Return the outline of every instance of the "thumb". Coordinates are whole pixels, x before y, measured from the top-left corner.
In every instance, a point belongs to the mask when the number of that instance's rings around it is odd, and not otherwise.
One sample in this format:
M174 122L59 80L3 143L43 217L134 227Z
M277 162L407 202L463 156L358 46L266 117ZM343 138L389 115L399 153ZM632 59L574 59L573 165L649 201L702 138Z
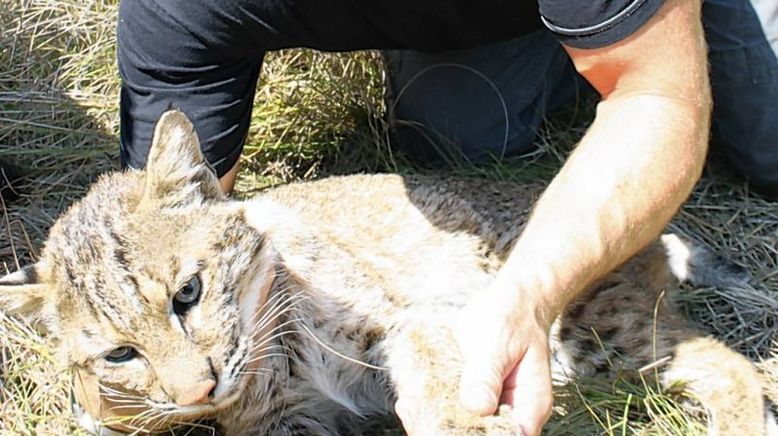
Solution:
M539 435L543 426L551 415L553 400L549 362L548 347L546 341L539 341L530 345L519 365L506 378L504 386L503 399L512 406L512 411L513 418L525 434L532 435Z
M464 408L473 413L484 416L494 414L497 409L505 375L503 369L504 365L503 356L495 350L496 344L473 347L463 353L464 362L462 374L460 381L460 402Z

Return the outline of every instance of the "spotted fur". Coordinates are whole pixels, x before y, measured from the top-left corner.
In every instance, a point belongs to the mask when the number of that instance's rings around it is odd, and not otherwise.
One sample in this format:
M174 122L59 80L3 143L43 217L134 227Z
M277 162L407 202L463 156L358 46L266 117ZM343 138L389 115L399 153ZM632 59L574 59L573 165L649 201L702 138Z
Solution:
M449 327L472 294L486 287L522 228L514 223L526 217L541 187L500 182L377 175L341 177L280 187L245 202L226 200L203 158L191 123L179 112L167 112L157 127L147 170L105 175L52 226L39 262L0 280L0 309L42 323L65 361L76 370L76 394L92 417L117 428L147 430L208 418L226 435L357 434L363 417L392 414L395 402L407 395L426 398L426 434L513 434L510 421L503 416L476 418L457 407L456 382L461 361ZM680 383L710 411L710 433L763 434L763 401L757 373L745 358L691 328L661 293L674 287L665 246L655 243L611 274L595 283L557 319L552 330L553 367L557 380L614 369L615 364L634 369L668 358L662 381L668 386ZM178 314L171 300L194 275L203 284L199 303ZM123 345L135 348L139 356L119 364L106 361L106 354ZM705 277L705 264L696 264L695 277ZM100 397L90 396L90 386L100 383Z

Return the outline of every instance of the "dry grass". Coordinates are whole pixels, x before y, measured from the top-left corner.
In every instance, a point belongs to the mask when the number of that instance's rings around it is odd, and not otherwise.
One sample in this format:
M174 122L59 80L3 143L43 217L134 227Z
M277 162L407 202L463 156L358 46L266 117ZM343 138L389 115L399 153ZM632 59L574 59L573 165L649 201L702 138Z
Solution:
M0 224L0 265L11 271L32 260L52 221L73 199L80 197L97 174L117 167L117 76L113 60L116 1L38 0L4 0L0 12L0 160L14 162L29 176L20 190L21 198L11 205L2 205ZM238 186L244 194L272 183L336 172L410 169L388 148L381 120L381 71L375 54L324 55L308 51L290 51L269 56L257 94L251 129ZM672 226L751 270L753 287L738 289L690 289L681 300L689 316L711 332L755 360L773 358L763 364L775 400L778 383L778 334L778 210L774 204L752 195L724 169L712 167ZM76 431L69 409L67 371L60 367L39 335L19 321L0 317L1 368L0 377L0 434L63 434ZM547 427L548 434L687 434L700 430L700 421L682 412L650 382L637 383L619 380L590 379L557 391L558 412ZM465 165L455 168L457 173L521 180L550 177L582 130L581 123L548 123L538 151L522 160L511 160L480 168Z

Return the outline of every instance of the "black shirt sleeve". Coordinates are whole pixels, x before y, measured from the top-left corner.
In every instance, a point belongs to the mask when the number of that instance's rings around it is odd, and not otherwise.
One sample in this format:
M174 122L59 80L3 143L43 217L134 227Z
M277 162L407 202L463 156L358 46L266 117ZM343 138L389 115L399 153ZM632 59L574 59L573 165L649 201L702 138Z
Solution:
M545 26L554 33L563 44L578 48L597 48L606 46L622 40L637 30L651 18L663 4L663 0L538 0L541 19Z

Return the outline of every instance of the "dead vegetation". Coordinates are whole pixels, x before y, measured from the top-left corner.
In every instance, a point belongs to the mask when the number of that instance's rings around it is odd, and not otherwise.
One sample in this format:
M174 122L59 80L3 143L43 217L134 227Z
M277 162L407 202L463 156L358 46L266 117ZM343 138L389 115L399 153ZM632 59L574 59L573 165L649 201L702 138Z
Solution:
M34 259L49 226L70 202L81 196L96 175L118 167L117 111L118 81L113 55L116 0L4 0L0 13L0 162L14 164L25 177L15 185L20 197L11 204L2 204L0 223L0 265L4 274ZM269 55L258 90L238 188L244 195L269 184L339 172L362 171L414 171L413 167L391 152L381 120L382 76L378 55L371 53L328 55L306 51L290 51ZM690 318L761 365L775 402L778 379L778 205L754 195L722 165L710 165L704 178L671 226L752 271L752 285L737 289L688 289L680 301ZM61 367L38 332L19 321L0 316L0 434L65 434L78 431L70 412L67 368ZM671 399L649 381L637 383L620 378L584 380L557 392L557 412L547 427L547 434L690 434L703 429L698 418L682 413ZM460 174L518 180L548 179L582 131L584 123L567 119L548 123L538 149L530 155L476 168L465 163L446 170Z

